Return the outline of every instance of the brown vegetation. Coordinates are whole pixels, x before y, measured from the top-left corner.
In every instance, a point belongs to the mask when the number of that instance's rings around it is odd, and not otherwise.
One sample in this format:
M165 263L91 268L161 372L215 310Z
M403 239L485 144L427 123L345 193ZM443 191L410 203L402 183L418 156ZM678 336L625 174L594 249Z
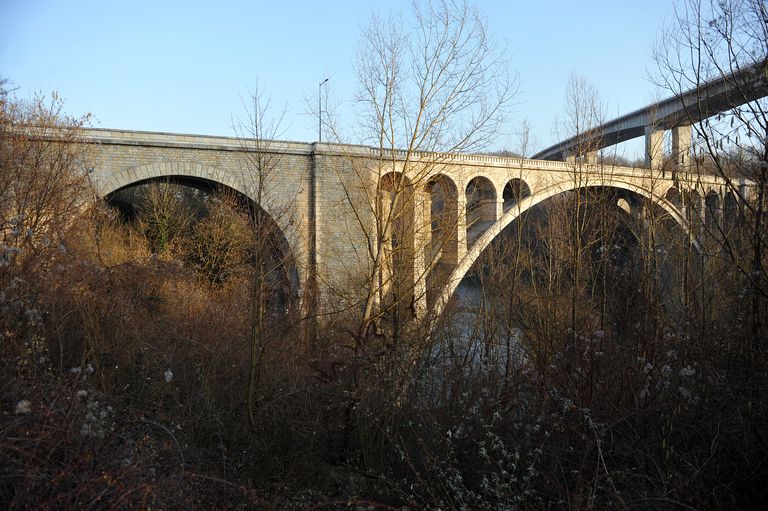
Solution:
M478 302L469 307L456 300L430 332L422 331L392 293L373 314L364 305L382 291L373 279L358 308L339 316L307 318L293 304L272 225L258 207L215 190L188 190L171 183L150 183L137 192L135 217L128 221L90 196L87 162L75 143L81 121L61 117L58 102L22 105L2 91L0 107L0 507L12 509L276 508L445 509L753 509L765 504L768 475L768 347L763 178L752 201L739 201L739 214L703 224L697 246L663 211L631 195L591 185L550 200L521 216L477 262L468 280L478 284ZM397 222L391 219L370 231L373 255L384 251ZM739 159L742 171L764 177L764 156ZM391 183L390 206L409 198L400 181ZM268 185L269 162L254 161L259 187ZM710 155L707 170L726 174L717 154ZM574 179L580 179L580 162L574 162Z

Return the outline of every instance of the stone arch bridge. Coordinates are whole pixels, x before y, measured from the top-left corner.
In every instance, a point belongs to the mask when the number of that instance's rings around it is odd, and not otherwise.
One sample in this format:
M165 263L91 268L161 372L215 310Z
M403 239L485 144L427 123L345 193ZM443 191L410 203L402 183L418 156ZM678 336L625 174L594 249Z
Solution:
M412 307L416 315L438 314L479 255L515 218L538 203L562 193L587 187L605 187L617 190L617 205L633 213L644 204L656 204L689 232L696 233L696 225L722 221L722 215L735 214L740 195L732 185L712 176L689 176L679 171L674 179L657 169L640 169L576 162L565 162L460 154L383 152L366 147L318 143L242 140L234 138L98 129L89 129L83 134L88 156L88 169L98 194L104 197L143 182L165 178L228 187L251 199L262 196L260 205L278 226L297 276L296 293L302 303L328 311L360 307L364 283L379 280L381 295L392 285L395 263L375 264L376 254L383 251L382 260L392 256L393 247L407 247L412 253L401 276L411 288ZM444 277L437 293L426 293L434 268L442 267ZM255 154L268 163L259 174L254 167ZM394 228L380 228L382 217L391 218Z

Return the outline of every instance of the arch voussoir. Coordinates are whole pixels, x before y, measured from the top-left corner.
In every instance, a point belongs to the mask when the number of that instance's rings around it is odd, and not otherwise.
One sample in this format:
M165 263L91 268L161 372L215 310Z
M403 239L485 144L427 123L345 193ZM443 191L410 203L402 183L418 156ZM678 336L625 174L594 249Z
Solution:
M160 161L129 168L110 176L101 186L99 191L102 196L106 196L120 189L142 181L153 179L176 177L182 176L200 179L223 185L243 194L247 197L253 199L244 183L219 169L204 165L198 162L178 161Z

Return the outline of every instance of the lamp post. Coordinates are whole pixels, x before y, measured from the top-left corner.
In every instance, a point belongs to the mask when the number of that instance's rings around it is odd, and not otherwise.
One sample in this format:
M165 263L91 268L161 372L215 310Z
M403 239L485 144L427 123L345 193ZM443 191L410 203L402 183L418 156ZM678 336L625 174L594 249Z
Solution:
M319 120L318 129L318 141L321 142L322 140L322 102L321 89L322 85L329 81L329 77L319 83L318 88L318 116Z

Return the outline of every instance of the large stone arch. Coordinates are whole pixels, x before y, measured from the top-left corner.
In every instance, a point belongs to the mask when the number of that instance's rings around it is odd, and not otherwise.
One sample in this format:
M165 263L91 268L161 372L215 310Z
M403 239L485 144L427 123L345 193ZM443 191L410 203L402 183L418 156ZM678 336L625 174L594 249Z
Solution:
M469 271L481 254L500 233L512 222L538 204L552 197L581 188L566 182L556 184L538 192L521 200L518 207L510 208L474 242L446 282L445 286L437 298L428 319L433 321L439 317L463 278ZM684 217L681 213L666 197L662 197L644 188L631 183L620 181L608 181L603 183L592 185L629 191L651 201L662 208L685 232L690 240L690 230Z
M292 243L293 237L288 229L291 219L278 215L267 205L260 204L255 200L257 183L248 186L233 173L191 161L158 161L123 170L112 174L97 186L97 194L105 199L112 194L126 188L157 180L170 179L184 184L207 183L211 188L224 187L232 190L266 213L268 220L274 224L274 231L278 236L277 245L286 259L286 271L290 286L290 293L295 299L302 296L302 286L307 276L297 256L301 253L301 248Z

